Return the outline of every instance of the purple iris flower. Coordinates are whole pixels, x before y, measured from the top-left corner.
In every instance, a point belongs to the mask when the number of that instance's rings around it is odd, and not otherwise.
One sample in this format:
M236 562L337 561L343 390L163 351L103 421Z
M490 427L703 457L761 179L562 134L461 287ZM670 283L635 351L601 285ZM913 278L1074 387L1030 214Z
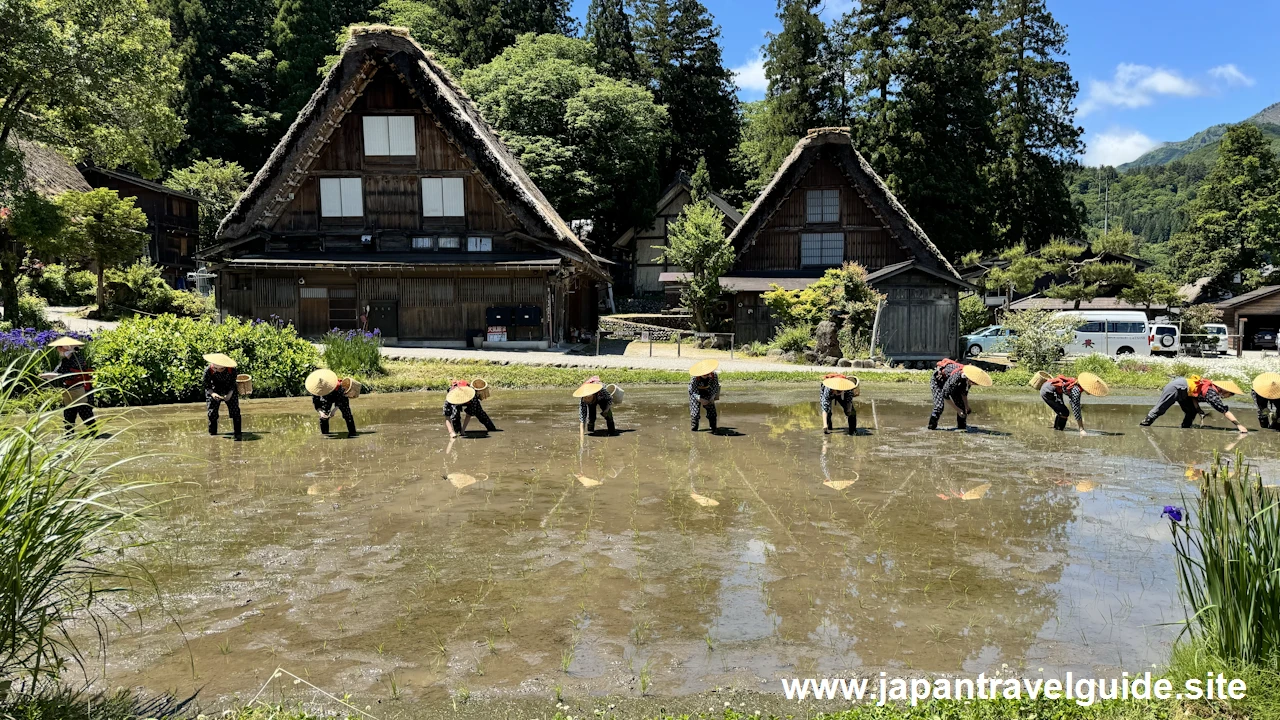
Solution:
M1169 505L1164 507L1160 517L1167 517L1172 521L1176 523L1181 522L1183 518L1184 509L1176 506Z

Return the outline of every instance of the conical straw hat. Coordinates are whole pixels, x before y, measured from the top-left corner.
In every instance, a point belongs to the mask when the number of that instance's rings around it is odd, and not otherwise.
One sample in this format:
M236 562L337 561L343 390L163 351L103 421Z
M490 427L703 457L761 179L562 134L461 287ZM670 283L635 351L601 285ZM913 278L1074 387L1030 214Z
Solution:
M311 373L305 380L305 388L310 394L318 396L324 396L330 394L338 387L339 379L333 371L326 368L322 368Z
M1220 391L1224 391L1236 395L1242 395L1243 393L1240 387L1232 381L1226 380L1221 381L1212 381L1215 387L1217 387Z
M962 373L975 384L984 387L988 387L993 384L993 380L987 372L974 365L964 365Z
M1271 400L1280 399L1280 373L1272 372L1263 372L1254 379L1252 386L1254 391L1263 398Z
M689 370L690 375L694 377L699 377L707 375L715 371L718 367L718 361L713 359L707 359L694 364Z
M236 361L227 355L222 353L211 353L203 355L203 359L213 365L228 368L233 368L237 367Z
M446 401L451 404L458 405L467 403L475 397L476 393L475 389L469 386L458 386L451 389L446 396Z
M63 336L52 341L47 344L48 347L70 347L83 346L85 343L79 340L67 336Z
M604 388L603 384L596 382L586 382L573 392L573 397L578 398L584 398L595 394Z
M1084 372L1077 378L1077 382L1084 391L1092 396L1101 397L1106 396L1109 392L1109 388L1105 382L1099 377L1092 373Z
M840 376L825 378L821 381L824 386L836 391L846 391L851 390L856 386L854 382L846 377Z

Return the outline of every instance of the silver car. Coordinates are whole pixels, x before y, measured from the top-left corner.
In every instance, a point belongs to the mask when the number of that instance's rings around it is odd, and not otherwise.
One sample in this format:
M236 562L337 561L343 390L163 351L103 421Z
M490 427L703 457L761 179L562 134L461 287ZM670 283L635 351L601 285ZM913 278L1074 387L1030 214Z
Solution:
M962 337L962 346L965 350L966 354L971 357L988 352L1007 352L1004 341L1008 339L1011 332L999 325L992 325L980 329L969 335Z

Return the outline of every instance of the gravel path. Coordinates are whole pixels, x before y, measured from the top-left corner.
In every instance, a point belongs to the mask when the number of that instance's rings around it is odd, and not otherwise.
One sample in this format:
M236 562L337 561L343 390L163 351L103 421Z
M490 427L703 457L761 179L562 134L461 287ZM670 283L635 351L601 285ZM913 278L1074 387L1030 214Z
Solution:
M672 358L623 355L576 355L552 351L530 351L384 347L382 353L390 359L444 359L493 362L497 363L569 367L654 369L684 371L699 358ZM849 368L788 364L750 359L726 359L720 361L721 371L773 371L811 373L851 370Z
M70 307L52 306L45 309L50 321L61 321L70 331L90 333L104 329L111 329L117 327L119 323L114 321L100 321L79 317L74 314L85 309L81 307Z

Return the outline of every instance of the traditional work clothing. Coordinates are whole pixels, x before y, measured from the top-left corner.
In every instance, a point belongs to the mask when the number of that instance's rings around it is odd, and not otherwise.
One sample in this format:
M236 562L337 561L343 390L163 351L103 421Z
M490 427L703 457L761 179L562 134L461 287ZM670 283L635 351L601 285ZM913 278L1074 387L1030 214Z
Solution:
M203 387L206 400L206 408L208 423L208 433L215 436L218 432L219 408L225 402L228 414L233 423L233 433L236 440L242 439L242 424L235 370L230 368L212 365L206 368L203 377Z
M584 389L589 386L600 385L600 389L589 395L580 397L579 409L580 423L585 424L587 432L593 432L595 428L596 417L598 412L605 418L608 433L616 433L616 428L612 410L613 398L597 377L592 377L583 385Z
M1260 427L1264 429L1269 428L1280 431L1280 399L1269 399L1261 395L1254 389L1251 393L1257 409L1257 413Z
M80 418L87 429L93 429L96 421L92 401L92 397L89 393L92 389L92 369L79 351L73 347L70 353L62 356L55 370L72 399L63 409L64 426L68 432L74 429L76 419ZM67 346L57 346L60 351Z
M951 400L959 410L957 417L957 429L967 429L967 418L964 409L971 381L964 374L964 365L951 359L945 359L938 362L931 381L933 405L928 424L928 429L936 429L947 400Z
M1230 412L1212 380L1194 377L1190 378L1174 378L1164 388L1159 400L1140 424L1144 426L1150 426L1176 403L1185 413L1181 428L1190 428L1197 417L1207 415L1200 407L1200 402L1206 402L1215 410L1225 415Z
M443 407L443 415L455 434L461 434L463 430L463 414L478 419L487 430L491 432L498 430L482 406L479 396L472 389L469 399L459 403L451 402L447 395ZM454 389L461 388L471 389L469 383L465 381L456 381L451 384L451 394Z
M1082 424L1082 408L1081 399L1084 391L1076 378L1059 375L1051 380L1044 382L1040 389L1040 397L1055 413L1054 430L1065 430L1069 417L1073 417L1078 424Z
M318 413L325 415L319 419L319 429L322 434L329 434L330 430L329 420L333 414L334 407L340 412L346 424L348 434L354 437L357 433L356 426L350 404L350 400L346 395L343 388L340 384L336 389L322 396L313 395L313 406Z
M855 434L857 426L857 416L853 401L854 397L852 388L845 390L838 390L830 387L826 381L830 379L838 379L845 380L847 385L853 386L851 381L841 374L835 373L826 375L820 385L820 404L824 427L824 432L830 432L832 428L832 405L839 405L845 413L848 423L848 434Z
M720 389L718 374L713 371L706 375L692 377L689 384L690 414L691 431L698 431L703 407L701 401L707 401L705 408L710 429L714 432L718 429L718 414L715 401L719 399Z

